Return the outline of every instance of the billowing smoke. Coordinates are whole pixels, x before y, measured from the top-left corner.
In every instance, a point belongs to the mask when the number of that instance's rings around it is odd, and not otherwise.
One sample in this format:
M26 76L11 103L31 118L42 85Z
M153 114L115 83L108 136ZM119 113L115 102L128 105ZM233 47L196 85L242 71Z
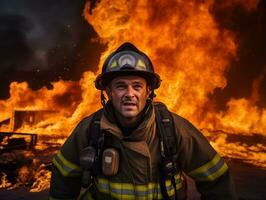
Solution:
M256 98L253 96L259 96L254 101L255 104L261 107L266 107L266 32L266 1L226 1L216 0L214 5L211 11L216 20L223 29L227 29L231 31L236 35L236 39L238 43L238 50L236 59L230 63L230 70L228 71L226 76L227 80L227 85L223 90L219 89L214 93L216 100L221 108L225 107L225 103L231 98Z
M83 19L82 12L85 3L81 1L59 0L61 1L45 0L36 1L32 0L11 0L13 1L4 0L0 2L0 58L0 98L5 99L9 97L9 86L12 81L27 81L32 89L38 89L44 86L52 87L50 82L61 79L68 80L79 80L83 71L96 69L99 57L99 54L102 50L103 46L97 42L97 36L90 25Z

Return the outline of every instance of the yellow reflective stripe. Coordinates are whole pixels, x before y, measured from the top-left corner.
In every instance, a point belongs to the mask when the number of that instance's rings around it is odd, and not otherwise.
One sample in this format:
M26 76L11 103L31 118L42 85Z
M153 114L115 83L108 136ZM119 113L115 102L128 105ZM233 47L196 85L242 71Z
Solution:
M111 63L110 68L112 68L119 66L118 65L116 60L115 60Z
M225 162L221 168L219 168L219 170L214 173L209 175L206 177L204 177L198 178L198 181L211 181L215 180L222 175L228 170L228 167L226 163Z
M110 192L112 197L120 199L135 199L137 196L137 199L147 199L148 196L149 198L150 200L154 194L147 189L153 189L155 184L156 183L150 183L147 185L135 185L135 190L133 184L125 183L117 183L109 182L108 180L100 178L99 180L98 178L98 186L100 191L104 193L109 194L109 190ZM141 196L141 193L145 193L143 194Z
M214 166L219 162L220 158L220 157L217 153L214 158L209 162L198 168L194 170L189 173L190 176L194 176L198 174L203 173L206 171L208 171L208 169Z
M53 163L57 168L63 176L72 176L70 177L76 176L80 176L81 174L81 168L77 165L73 163L72 163L64 158L61 152L59 150L59 152L53 159Z
M146 65L145 65L144 61L143 61L139 59L137 63L137 66L143 69L146 69Z
M64 175L62 176L68 176L69 173L63 169L63 167L57 162L55 158L54 157L52 163L53 161L53 163L57 168L60 172L62 174Z
M218 154L216 154L213 159L209 162L187 174L192 177L197 181L212 181L214 180L223 174L228 168L226 164Z
M70 168L77 171L81 171L81 168L77 165L71 162L64 158L64 157L61 152L60 150L59 153L57 155L64 164Z
M181 188L182 186L182 181L181 176L182 175L178 174L174 176L175 180L176 188L177 190Z
M136 198L141 200L144 199L148 199L146 198L152 199L155 197L158 199L163 199L160 188L160 184L158 183L150 183L143 185L135 185L128 183L117 183L111 182L106 179L102 178L98 178L97 182L96 180L98 190L101 192L108 194L115 198L122 199L134 199ZM170 196L174 196L175 192L173 185L172 185L170 180L167 180L166 183L167 192ZM182 182L181 177L182 176L179 175L175 176L176 189L180 189L182 186Z

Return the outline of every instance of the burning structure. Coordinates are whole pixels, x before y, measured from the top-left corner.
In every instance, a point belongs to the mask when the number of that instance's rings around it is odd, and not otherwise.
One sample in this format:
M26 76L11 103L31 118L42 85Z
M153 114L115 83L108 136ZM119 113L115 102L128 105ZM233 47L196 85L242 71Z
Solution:
M31 127L57 114L56 113L55 111L51 111L43 110L44 111L36 110L14 110L11 117L0 122L0 126L2 127L2 131L5 130L5 132L0 132L0 142L1 146L0 147L1 151L6 151L14 149L33 149L37 142L37 134L35 133L27 133L15 132L18 130L23 127Z
M218 23L216 18L219 13L237 7L243 12L250 13L255 12L261 2L256 0L213 1L215 0L197 1L192 0L184 1L168 1L158 0L154 1L140 0L136 1L118 0L112 1L103 0L90 2L85 5L83 14L88 23L92 25L99 37L101 42L106 44L106 50L103 52L97 70L84 72L80 81L66 81L62 80L52 83L52 89L42 88L36 91L28 87L28 83L24 82L20 83L14 82L10 83L10 98L0 101L0 120L4 120L0 128L4 128L11 109L16 108L22 108L26 110L38 109L45 110L59 110L53 116L48 118L36 117L36 123L24 126L18 122L14 123L15 131L36 133L53 142L62 143L73 127L77 124L79 120L96 110L100 107L100 95L94 88L94 81L105 57L125 40L133 43L149 55L153 62L156 70L160 75L163 81L161 87L158 91L156 100L165 102L171 110L192 121L210 140L212 145L225 157L238 159L266 169L266 112L265 103L260 103L260 97L266 94L262 91L265 87L266 69L262 69L258 76L251 81L250 93L244 97L227 98L223 104L219 97L219 92L227 88L229 81L227 75L228 71L235 68L234 61L238 56L239 47L238 33ZM37 149L46 149L43 145L41 137L37 145ZM31 122L30 111L26 121ZM46 185L42 190L50 186Z
M2 129L7 129L7 130L15 132L17 130L22 127L29 126L31 126L30 127L35 125L42 121L43 121L50 117L57 114L56 113L55 111L41 110L14 110L12 113L11 117L0 122L0 126L2 126Z

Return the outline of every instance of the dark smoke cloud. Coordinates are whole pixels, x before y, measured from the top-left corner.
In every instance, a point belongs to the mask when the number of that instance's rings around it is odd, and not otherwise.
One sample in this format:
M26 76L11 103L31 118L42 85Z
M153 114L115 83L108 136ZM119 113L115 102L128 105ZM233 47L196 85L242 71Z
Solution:
M227 29L235 33L238 44L238 48L237 57L234 61L230 63L230 68L226 76L227 78L227 86L222 90L216 90L213 97L217 101L221 108L225 107L227 101L231 98L250 98L252 94L252 82L262 76L262 78L258 92L261 99L257 102L257 106L266 107L266 1L262 0L259 3L257 9L248 11L242 4L232 4L234 5L224 7L222 0L216 0L214 6L211 11L216 20L222 29Z
M27 33L31 28L32 24L30 24L24 16L13 14L0 14L0 36L1 40L0 57L1 65L0 72L1 74L7 70L11 70L17 68L18 63L21 65L26 66L29 60L34 52L32 48L28 44L27 37Z
M92 38L98 38L93 29L85 20L82 15L82 11L84 7L85 1L65 0L11 0L1 0L0 3L0 98L8 98L9 83L13 81L25 81L29 82L31 88L37 89L45 85L50 87L50 81L56 81L60 78L66 80L79 80L82 73L87 70L96 70L96 66L98 62L99 56L104 47L97 42L93 42Z

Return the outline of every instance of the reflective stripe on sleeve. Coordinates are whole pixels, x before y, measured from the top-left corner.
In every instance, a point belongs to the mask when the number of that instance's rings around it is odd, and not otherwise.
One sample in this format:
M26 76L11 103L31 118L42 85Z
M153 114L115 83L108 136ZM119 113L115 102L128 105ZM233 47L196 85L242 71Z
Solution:
M188 173L188 175L195 179L197 181L212 181L216 179L226 172L228 170L228 166L218 154L216 154L213 159L209 162L198 168Z
M129 199L127 200L134 199L142 200L147 199L163 199L160 188L160 184L158 183L150 183L143 185L134 185L130 183L122 183L112 182L108 180L103 178L99 178L96 182L96 186L100 192L111 195L113 198L122 199ZM175 195L174 187L172 185L170 180L166 180L166 187L168 195L171 196ZM182 186L182 181L180 176L175 176L175 180L177 190L181 188Z
M174 176L175 180L176 188L177 190L181 188L182 186L182 179L180 174L178 174Z
M82 171L80 167L77 165L69 161L65 158L61 152L60 150L59 152L53 159L53 163L57 168L63 176L70 177L74 177L81 176Z

